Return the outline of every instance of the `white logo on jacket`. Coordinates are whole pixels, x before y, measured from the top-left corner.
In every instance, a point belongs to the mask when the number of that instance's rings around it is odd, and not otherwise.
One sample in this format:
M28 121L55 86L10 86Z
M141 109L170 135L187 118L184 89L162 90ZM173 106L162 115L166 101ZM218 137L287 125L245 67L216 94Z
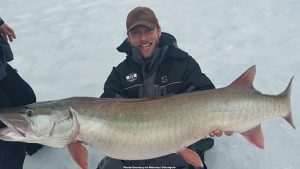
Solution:
M168 77L166 76L162 76L161 78L161 82L164 83L166 83L168 81Z
M131 73L127 75L126 78L127 83L128 82L132 82L136 80L137 78L137 73Z

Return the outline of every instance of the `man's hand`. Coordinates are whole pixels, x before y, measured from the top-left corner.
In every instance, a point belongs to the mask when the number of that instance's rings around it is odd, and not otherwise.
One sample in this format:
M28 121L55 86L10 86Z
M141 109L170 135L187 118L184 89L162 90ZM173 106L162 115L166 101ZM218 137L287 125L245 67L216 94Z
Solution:
M217 129L209 133L210 138L211 137L213 137L217 136L218 137L222 136L223 132L222 130ZM230 136L233 134L233 131L224 131L225 135Z
M16 36L12 28L11 28L6 24L5 23L0 26L0 31L3 37L7 40L9 39L11 43L12 41L13 43L13 39L16 39Z

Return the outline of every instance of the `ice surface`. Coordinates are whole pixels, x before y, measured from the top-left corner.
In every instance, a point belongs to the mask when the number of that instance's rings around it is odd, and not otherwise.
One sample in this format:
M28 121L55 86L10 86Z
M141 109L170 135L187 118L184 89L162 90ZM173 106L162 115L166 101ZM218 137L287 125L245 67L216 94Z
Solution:
M218 88L229 84L250 66L257 65L257 74L253 85L261 92L271 94L280 94L285 88L291 77L295 75L292 93L292 107L295 125L300 129L300 30L300 1L294 0L243 0L190 0L186 1L172 0L159 1L133 0L87 0L50 0L46 1L26 0L0 0L0 15L6 22L14 28L17 38L11 45L16 59L10 63L33 88L39 101L58 99L73 96L100 96L104 83L112 68L124 59L125 55L117 52L116 48L126 37L125 21L128 12L136 6L148 6L154 10L158 18L163 31L173 34L177 39L179 47L186 51L198 61L202 69ZM262 127L265 138L265 150L261 150L248 143L243 137L237 134L231 137L223 137L215 139L215 147L206 153L206 163L210 169L298 169L300 165L300 130L293 130L281 117L263 122ZM67 149L44 148L31 157L27 157L25 162L24 169L69 169L78 168L69 155ZM90 150L90 168L95 168L104 155Z

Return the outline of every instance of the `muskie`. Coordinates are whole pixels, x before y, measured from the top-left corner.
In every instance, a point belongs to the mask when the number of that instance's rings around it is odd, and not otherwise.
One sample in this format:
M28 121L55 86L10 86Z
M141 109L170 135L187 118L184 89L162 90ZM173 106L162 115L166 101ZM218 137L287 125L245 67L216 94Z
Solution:
M35 103L26 106L0 110L0 120L8 126L0 130L0 139L8 141L17 141L42 144L57 148L68 147L73 158L83 169L88 168L87 152L82 143L86 144L113 158L127 160L139 160L155 158L173 153L180 155L189 163L197 167L203 166L198 154L186 147L209 135L207 134L216 129L239 132L250 142L260 148L264 148L263 136L260 123L264 120L276 116L284 117L295 129L292 119L290 104L291 80L285 91L278 95L269 95L263 94L254 89L253 82L255 71L254 65L227 87L210 90L193 92L151 99L105 99L82 97L75 97L59 100Z

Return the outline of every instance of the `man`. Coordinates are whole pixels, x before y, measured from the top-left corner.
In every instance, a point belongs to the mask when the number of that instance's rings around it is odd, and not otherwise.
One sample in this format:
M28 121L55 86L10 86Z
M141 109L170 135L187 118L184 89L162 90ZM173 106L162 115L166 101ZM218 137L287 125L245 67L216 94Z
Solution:
M14 31L0 18L0 73L0 108L10 107L14 107L28 104L36 102L36 97L32 89L18 74L7 62L13 60L13 54L7 41L9 38L11 42L16 38ZM22 169L26 153L27 152L30 156L42 147L37 144L27 144L19 142L8 142L0 140L0 169ZM0 122L0 128L6 127L4 123Z
M119 52L127 53L126 59L113 69L104 86L104 93L100 96L103 98L113 98L117 97L130 98L152 97L169 95L200 90L214 89L215 87L206 75L202 73L198 63L190 56L185 52L177 47L176 40L172 35L162 32L157 19L153 11L146 7L137 7L128 14L126 24L128 38L117 48ZM147 160L119 160L106 157L99 164L98 169L122 169L127 166L144 167L150 166L159 167L163 166L174 167L177 169L183 169L194 168L179 156L175 154L171 154L166 156ZM214 141L210 138L206 138L188 147L197 152L204 162L204 152L214 146ZM223 131L217 130L210 133L211 136L220 136ZM226 133L230 135L232 133Z

